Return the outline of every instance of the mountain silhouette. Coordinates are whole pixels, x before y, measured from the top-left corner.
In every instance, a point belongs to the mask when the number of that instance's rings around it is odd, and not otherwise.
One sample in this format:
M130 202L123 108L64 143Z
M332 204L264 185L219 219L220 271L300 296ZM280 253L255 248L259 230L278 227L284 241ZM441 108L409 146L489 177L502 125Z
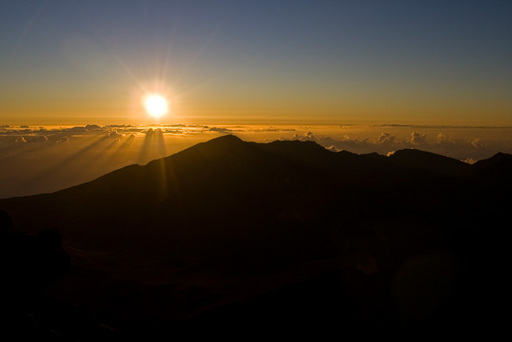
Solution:
M390 155L392 162L402 166L430 172L435 174L459 176L467 172L470 167L467 163L448 157L443 156L428 152L412 149L402 149Z
M70 273L48 290L50 296L95 309L123 334L144 336L168 332L171 325L177 335L201 332L208 327L221 336L255 330L264 333L278 327L289 336L315 335L320 327L326 334L342 327L351 331L390 332L426 329L435 333L447 328L454 331L470 323L486 329L495 322L492 307L482 298L500 296L493 283L501 263L494 258L511 203L512 173L512 155L500 154L472 165L432 153L410 149L397 151L389 156L330 151L311 141L277 141L265 144L243 141L231 134L196 145L178 153L143 165L130 165L87 183L53 193L0 200L0 206L13 219L1 218L17 231L34 235L42 229L57 228L62 234L64 250L71 256ZM332 314L333 304L343 308ZM275 304L278 316L269 314ZM240 328L228 328L235 321Z

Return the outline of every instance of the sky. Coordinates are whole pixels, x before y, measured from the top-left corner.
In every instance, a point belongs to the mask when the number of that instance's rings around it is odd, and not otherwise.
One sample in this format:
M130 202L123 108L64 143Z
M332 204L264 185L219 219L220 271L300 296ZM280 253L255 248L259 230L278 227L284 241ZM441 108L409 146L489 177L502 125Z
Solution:
M151 122L141 103L146 93L160 93L168 99L170 112L157 123L164 124L395 124L512 127L512 1L385 1L298 1L214 1L175 1L127 0L121 1L3 0L0 15L0 125L24 125L147 124Z
M332 151L347 150L356 153L376 152L385 155L404 148L414 148L441 154L470 163L487 158L498 152L512 153L512 1L416 1L384 0L248 1L64 0L3 0L0 12L0 198L50 192L89 181L114 170L135 163L143 165L154 159L170 155L198 143L226 134L235 134L244 140L264 143L276 140L312 140ZM144 104L148 94L159 94L168 101L168 112L160 118L149 117Z

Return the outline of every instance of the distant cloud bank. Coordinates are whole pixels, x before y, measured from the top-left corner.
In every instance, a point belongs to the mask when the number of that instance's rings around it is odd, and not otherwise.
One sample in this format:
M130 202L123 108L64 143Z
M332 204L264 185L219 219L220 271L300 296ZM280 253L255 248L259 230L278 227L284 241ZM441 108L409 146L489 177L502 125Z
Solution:
M404 148L413 148L441 154L471 163L490 157L498 152L512 153L512 128L458 127L436 127L395 125L373 126L296 126L234 125L186 125L182 124L141 126L123 125L102 125L90 124L81 126L0 126L0 198L49 192L55 191L91 180L119 168L136 163L141 164L173 154L196 144L226 134L235 134L243 140L265 143L280 140L305 140L314 141L332 151L345 150L359 154L375 152L385 155Z
M219 125L215 126L182 124L142 126L126 125L103 125L89 124L84 126L58 127L11 126L7 125L0 126L0 147L6 148L9 144L61 144L86 137L104 134L106 137L116 140L121 140L129 136L144 136L158 130L169 140L174 136L194 136L206 140L218 134L238 134L242 139L263 142L275 140L312 140L333 151L345 150L357 153L368 153L375 152L385 155L393 151L406 148L416 148L448 156L462 160L477 160L487 158L498 152L512 153L512 128L484 127L415 126L394 124L375 126L360 126L354 131L351 126L283 126Z
M512 153L512 138L507 138L501 139L494 137L491 130L499 130L497 129L472 129L471 133L475 134L474 130L481 130L481 135L488 137L487 139L464 132L457 132L458 134L450 135L440 132L435 134L435 129L429 128L430 133L424 133L414 130L409 133L404 137L402 133L400 136L390 132L383 132L373 135L369 133L366 136L358 134L363 137L353 137L347 134L337 137L330 136L322 134L316 134L309 131L302 134L295 134L293 138L299 140L310 140L316 142L332 151L346 150L352 152L361 154L375 152L385 155L397 150L412 148L431 152L470 162L491 157L498 152ZM450 131L455 128L449 128Z

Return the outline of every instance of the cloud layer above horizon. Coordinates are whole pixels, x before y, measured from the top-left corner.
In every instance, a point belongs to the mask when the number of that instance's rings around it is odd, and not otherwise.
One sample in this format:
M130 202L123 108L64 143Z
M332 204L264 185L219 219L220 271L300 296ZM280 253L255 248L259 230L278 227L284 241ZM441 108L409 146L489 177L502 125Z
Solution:
M141 164L176 153L195 144L226 134L235 134L244 140L264 143L276 140L311 140L334 152L344 150L360 154L375 152L385 155L400 149L413 148L440 154L468 162L489 158L497 152L512 153L512 128L488 128L385 125L373 126L276 126L254 125L171 125L149 126L115 125L100 126L92 124L84 126L54 127L14 126L0 126L0 198L41 193L54 191L89 181L114 170L135 163Z

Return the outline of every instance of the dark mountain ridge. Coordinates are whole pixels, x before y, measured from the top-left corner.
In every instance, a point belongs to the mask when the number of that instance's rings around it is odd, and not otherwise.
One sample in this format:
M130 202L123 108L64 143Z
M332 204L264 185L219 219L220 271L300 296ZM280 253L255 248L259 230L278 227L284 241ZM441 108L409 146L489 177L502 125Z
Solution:
M401 150L387 157L375 154L359 155L344 151L331 152L313 142L280 141L264 144L245 142L234 136L224 136L194 146L171 156L140 165L131 165L84 184L50 194L0 200L0 207L10 214L17 230L32 235L45 228L56 228L62 233L64 249L71 255L71 274L55 285L52 295L72 301L83 302L113 318L125 331L130 331L148 315L156 315L168 322L187 320L193 327L226 324L219 321L233 319L237 314L252 315L265 314L252 298L273 302L275 297L286 298L298 288L305 289L312 295L331 281L343 289L343 296L332 294L336 301L352 303L340 315L358 327L395 329L436 323L439 328L450 318L441 311L462 315L460 324L473 320L474 309L462 314L464 295L473 291L490 291L488 283L480 280L467 284L475 269L487 269L494 243L503 233L501 229L511 203L512 156L503 153L471 165L450 158L416 150ZM322 307L304 298L304 320ZM417 279L435 283L432 293L423 293ZM116 321L124 313L130 316L128 325ZM422 296L434 296L430 304L422 303ZM228 314L207 314L211 308L216 312L224 308ZM408 303L403 291L409 293L415 305ZM338 318L321 313L326 320ZM243 326L254 324L247 320Z
M452 158L443 156L428 152L412 149L402 149L390 155L391 162L405 167L427 171L431 173L443 175L461 176L468 172L472 167L468 164Z
M241 210L245 215L272 208L302 203L315 207L314 203L328 203L334 200L344 202L342 193L358 197L355 193L383 191L399 196L417 197L413 190L425 192L420 195L426 198L433 193L441 191L463 200L464 187L476 184L485 184L485 179L496 180L493 175L499 173L499 181L510 184L510 174L505 166L512 160L512 156L501 154L487 160L471 165L446 157L416 150L400 150L388 157L372 155L358 155L343 151L336 153L327 150L313 142L287 141L277 141L267 144L246 143L234 136L224 136L195 146L169 157L153 161L144 166L132 165L113 172L90 182L51 194L1 200L0 205L13 215L19 226L28 225L32 215L16 215L16 203L29 203L32 211L40 211L39 215L55 215L53 223L64 217L71 225L76 217L83 222L85 216L90 220L100 220L121 215L132 219L162 216L164 211L183 220L196 219L189 216L201 217L216 211L231 210L233 215ZM379 198L365 198L374 205L378 205ZM235 212L229 208L234 204L238 208Z

